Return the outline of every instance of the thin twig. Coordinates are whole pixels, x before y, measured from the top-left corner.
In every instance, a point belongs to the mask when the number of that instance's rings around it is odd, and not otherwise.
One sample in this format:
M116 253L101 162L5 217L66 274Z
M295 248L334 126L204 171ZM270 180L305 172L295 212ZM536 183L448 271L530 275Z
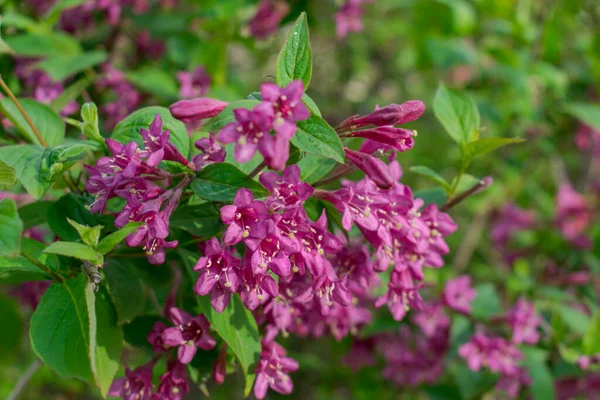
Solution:
M35 258L28 254L23 251L21 251L21 256L22 256L35 265L41 270L45 273L50 276L56 281L62 283L65 281L63 277L45 265Z
M254 178L259 173L266 167L266 163L264 160L248 174L250 178Z
M440 211L446 212L451 208L458 204L468 197L477 192L490 186L492 182L492 177L487 177L482 179L475 185L469 189L452 199L448 200L445 204L440 207Z
M352 165L348 165L341 169L336 173L335 173L329 177L319 181L313 184L312 186L315 187L323 186L329 183L336 181L345 176L355 171L357 168L353 163Z
M6 400L16 400L29 381L37 371L41 367L42 363L37 357L29 366L21 376L17 382L15 386L8 396Z
M0 75L0 85L15 104L29 125L33 131L38 140L43 147L47 147L47 144L41 136L39 132L26 112L23 108L18 100L14 95Z

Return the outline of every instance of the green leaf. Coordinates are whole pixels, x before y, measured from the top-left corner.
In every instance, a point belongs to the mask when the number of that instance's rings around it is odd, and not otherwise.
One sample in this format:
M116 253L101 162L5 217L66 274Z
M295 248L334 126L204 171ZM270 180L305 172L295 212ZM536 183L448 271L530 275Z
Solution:
M144 288L134 265L129 265L112 259L103 269L106 276L106 282L109 294L115 307L118 318L118 326L131 321L136 317L144 311L145 298Z
M229 306L220 314L215 311L211 306L209 296L196 296L197 301L201 311L210 322L212 327L228 345L240 362L245 379L245 388L244 395L248 395L253 385L255 377L255 370L260 357L261 348L258 328L255 320L251 312L244 307L238 295L233 295ZM198 257L197 255L184 249L179 249L180 254L192 279L195 280L197 276L193 269Z
M162 69L157 67L145 66L138 70L129 72L126 75L127 79L138 88L149 93L155 94L155 95L172 99L177 98L179 93L178 86L173 76L173 75Z
M572 103L566 105L566 111L578 119L582 122L592 127L596 130L600 130L600 105L596 104L582 103Z
M450 370L463 400L468 400L477 398L477 396L482 394L492 387L496 379L493 374L483 370L484 371L475 372L471 370L464 365L456 363L451 365Z
M307 88L311 79L312 71L312 57L309 38L309 32L306 13L302 12L296 21L290 32L286 41L278 56L276 70L276 81L279 86L286 86L294 80L299 79L303 82L305 89Z
M581 335L585 335L591 323L590 319L587 315L576 309L571 307L565 306L560 306L559 311L560 315L565 324L573 331Z
M47 216L48 211L54 203L51 201L39 201L25 205L18 209L19 215L24 225L24 230L46 223L48 219Z
M15 185L17 181L16 171L11 167L4 162L0 161L0 190L5 190Z
M22 336L22 330L23 324L19 310L19 307L16 301L3 294L0 294L0 321L2 321L2 328L0 331L0 359L4 359L11 358L16 355L20 349L20 345Z
M85 225L79 223L68 218L67 219L68 223L75 228L83 242L88 245L95 248L97 246L101 230L105 227L99 225L92 227Z
M108 58L108 54L103 50L96 50L85 53L69 55L70 54L55 54L50 56L44 60L36 63L35 66L48 74L54 81L62 81L72 76L89 68L97 65L103 62Z
M179 228L187 231L196 236L203 237L210 237L215 236L221 231L223 226L221 222L220 213L214 203L204 203L194 205L179 207L172 215L170 221L170 227Z
M521 143L525 141L524 139L516 138L483 138L471 142L466 145L464 149L464 156L468 161L474 158L491 152L497 149L508 145L517 143Z
M588 328L582 339L582 349L585 354L590 355L594 355L600 353L600 315L596 314L589 324Z
M130 222L122 228L112 233L101 240L98 245L96 249L98 253L104 255L108 253L113 250L115 246L121 242L130 234L136 231L140 227L145 224L142 222Z
M65 242L58 241L49 245L44 251L45 253L62 255L75 258L82 260L86 260L101 264L101 256L91 247L87 245L81 243Z
M556 398L554 386L554 380L550 370L546 363L547 355L548 357L547 351L531 347L523 346L521 349L525 356L523 364L527 369L531 378L532 382L530 386L530 391L534 400L552 400Z
M309 109L311 113L311 114L316 115L320 117L322 117L321 111L320 110L314 100L305 93L304 93L302 97L302 100L304 103Z
M74 377L95 384L100 388L102 395L106 396L111 383L118 368L123 338L122 330L116 325L116 313L103 289L96 296L85 274L80 275L61 284L55 283L46 292L32 317L30 327L30 337L32 346L37 355L52 369L59 374L66 377Z
M57 23L60 18L62 11L83 4L87 0L61 0L57 2L49 9L44 18L45 22L49 25L52 26Z
M419 190L414 193L414 197L422 199L426 205L431 204L435 204L440 208L448 199L448 195L446 191L442 188L432 188Z
M50 106L56 113L58 113L71 102L75 100L94 80L95 76L85 76L74 82L69 85L57 98L53 100Z
M495 286L491 283L484 283L486 284L481 284L475 287L476 292L476 296L472 303L472 314L475 318L487 320L493 316L500 314L502 311L501 302Z
M15 202L12 199L7 198L0 200L0 255L12 257L18 256L21 250L21 237L23 230L23 224L18 214Z
M52 56L57 54L72 55L81 53L81 48L79 42L69 35L61 32L46 32L42 33L32 33L16 35L8 37L5 40L18 56L43 57Z
M167 108L153 106L140 109L134 112L118 123L113 132L111 138L125 144L134 141L141 146L144 144L140 133L140 129L148 129L149 125L154 121L156 115L160 115L163 123L163 130L171 130L170 142L182 153L185 158L189 153L189 137L185 126L182 122L175 119Z
M43 274L37 266L22 256L14 257L8 257L0 256L0 283L5 284L9 284L33 281L46 280L50 278Z
M344 147L340 139L334 129L324 120L320 116L312 115L309 119L297 122L297 129L295 134L291 141L299 149L308 153L317 155L328 158L331 158L341 163L345 163L345 158Z
M311 154L307 154L299 161L298 165L301 171L301 180L310 184L312 184L328 176L335 168L339 164L335 160Z
M61 198L48 208L47 214L47 218L49 226L54 233L63 240L68 241L78 241L80 236L76 229L67 221L71 220L83 225L92 226L102 225L102 218L97 214L91 214L85 206L84 202L74 194L70 193Z
M410 168L410 171L414 172L418 174L426 177L441 185L448 192L451 188L450 186L442 176L428 167L424 166L414 166Z
M262 185L245 174L236 167L230 164L224 163L216 163L207 166L198 173L196 178L192 183L192 190L200 197L210 201L221 201L232 202L237 192L240 188L247 188L258 198L267 196L268 192Z
M472 98L465 94L446 88L442 83L437 90L433 103L434 113L452 139L462 146L478 138L480 127L480 119L479 112L475 103Z
M49 106L35 101L31 99L19 99L19 102L30 118L49 148L60 144L64 141L65 131L65 126L60 116L53 111ZM10 98L4 98L0 100L0 111L13 123L20 133L26 137L29 142L36 144L41 144L30 126L20 111Z
M251 99L246 99L237 101L231 103L216 116L210 119L202 126L202 130L208 132L217 133L226 125L232 122L236 122L233 112L233 110L240 108L251 109L255 106L261 102L259 100Z

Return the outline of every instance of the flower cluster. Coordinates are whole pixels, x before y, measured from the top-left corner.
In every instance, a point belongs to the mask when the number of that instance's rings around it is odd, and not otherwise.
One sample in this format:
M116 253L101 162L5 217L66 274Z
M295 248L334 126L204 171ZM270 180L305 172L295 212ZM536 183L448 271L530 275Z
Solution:
M248 23L250 34L257 39L264 39L275 33L277 31L282 20L287 14L289 10L289 6L287 2L280 0L262 0L259 4L256 13Z
M258 149L263 156L266 164L270 169L280 170L284 168L289 156L289 143L296 131L296 122L309 118L310 112L301 99L304 93L303 83L297 80L282 88L272 83L263 83L260 92L263 101L251 110L240 108L232 110L236 121L225 126L217 135L217 139L224 143L235 143L234 155L236 160L242 163L250 161ZM273 129L275 135L270 134Z
M363 29L363 24L362 19L364 12L362 4L373 2L375 0L347 0L339 9L335 15L336 29L337 38L344 39L351 32L361 32Z
M209 90L211 83L211 79L204 67L200 66L190 72L184 71L177 72L177 80L179 81L180 87L179 96L183 99L189 99L199 97L205 95Z
M96 82L97 89L105 92L107 91L112 92L114 96L113 100L103 104L101 109L108 117L104 122L106 129L111 129L120 121L135 110L141 104L141 94L127 81L124 73L116 68L111 64L104 64L102 67L102 76Z
M161 118L158 114L148 129L141 129L144 146L141 150L135 141L124 145L112 139L106 139L106 143L111 155L99 159L94 167L86 166L90 176L86 184L86 190L95 196L95 200L89 208L92 212L103 212L109 199L119 197L126 200L126 204L115 219L115 225L120 228L131 222L142 222L143 226L127 237L126 242L131 247L142 246L151 264L162 264L165 260L165 248L174 248L178 241L167 241L169 220L177 204L185 186L189 181L183 180L171 189L165 189L154 182L171 177L168 173L158 166L163 161L173 161L184 165L193 170L195 169L194 164L189 162L169 140L170 134L169 130L163 131Z
M126 399L181 400L185 394L189 392L188 379L185 365L191 362L196 352L198 347L204 350L212 350L216 345L216 341L209 333L209 323L203 315L193 317L184 311L174 307L168 311L170 321L175 325L170 328L162 322L157 322L148 336L148 340L155 352L165 354L170 350L177 348L177 360L169 360L167 370L160 378L160 383L156 391L152 380L154 367L156 363L156 358L148 363L137 368L133 371L126 367L126 377L116 379L113 383L108 394Z
M542 321L532 304L521 298L509 312L502 318L510 327L512 331L512 337L509 341L499 336L487 334L480 330L466 343L459 348L459 355L466 360L468 367L474 371L478 371L482 368L486 368L493 372L500 374L500 378L496 384L496 389L504 393L511 398L517 398L522 386L527 386L531 384L531 379L525 369L518 364L524 357L517 345L522 344L536 345L540 338L537 329Z

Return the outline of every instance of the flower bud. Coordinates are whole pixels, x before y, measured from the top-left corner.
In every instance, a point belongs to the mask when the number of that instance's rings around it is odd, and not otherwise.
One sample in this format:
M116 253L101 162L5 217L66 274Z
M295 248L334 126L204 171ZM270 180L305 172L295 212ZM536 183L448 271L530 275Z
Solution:
M364 138L390 146L399 151L403 152L412 148L414 143L413 137L416 136L415 131L411 131L406 129L389 126L382 127L378 127L371 129L367 129L355 131L348 135L350 137L359 137Z
M227 345L223 344L218 356L213 366L213 378L217 384L221 385L224 382L226 373L226 366L227 362L226 358L227 354Z
M391 175L388 167L383 161L368 154L351 150L347 148L345 148L346 157L366 174L369 178L373 180L377 186L383 189L388 189L394 184L394 180Z
M424 113L425 109L424 103L418 100L411 100L399 105L397 104L392 104L376 110L371 113L361 117L356 118L351 121L351 125L355 127L360 127L368 125L374 125L379 127L384 126L389 126L407 123L416 120Z
M213 117L219 114L229 103L210 98L197 98L190 100L182 100L172 104L169 108L173 116L177 119L186 122L201 120Z

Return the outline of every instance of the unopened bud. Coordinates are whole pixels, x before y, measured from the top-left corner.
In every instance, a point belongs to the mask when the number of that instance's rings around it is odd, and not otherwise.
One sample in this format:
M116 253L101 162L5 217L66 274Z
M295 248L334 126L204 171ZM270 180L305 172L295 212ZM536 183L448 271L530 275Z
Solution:
M190 100L182 100L172 104L169 108L173 116L177 119L186 122L201 120L213 117L219 114L224 108L228 106L228 103L210 98L198 98Z
M383 161L368 154L351 150L347 148L345 150L346 157L366 174L371 179L372 179L377 186L383 189L388 189L395 183L387 165Z

